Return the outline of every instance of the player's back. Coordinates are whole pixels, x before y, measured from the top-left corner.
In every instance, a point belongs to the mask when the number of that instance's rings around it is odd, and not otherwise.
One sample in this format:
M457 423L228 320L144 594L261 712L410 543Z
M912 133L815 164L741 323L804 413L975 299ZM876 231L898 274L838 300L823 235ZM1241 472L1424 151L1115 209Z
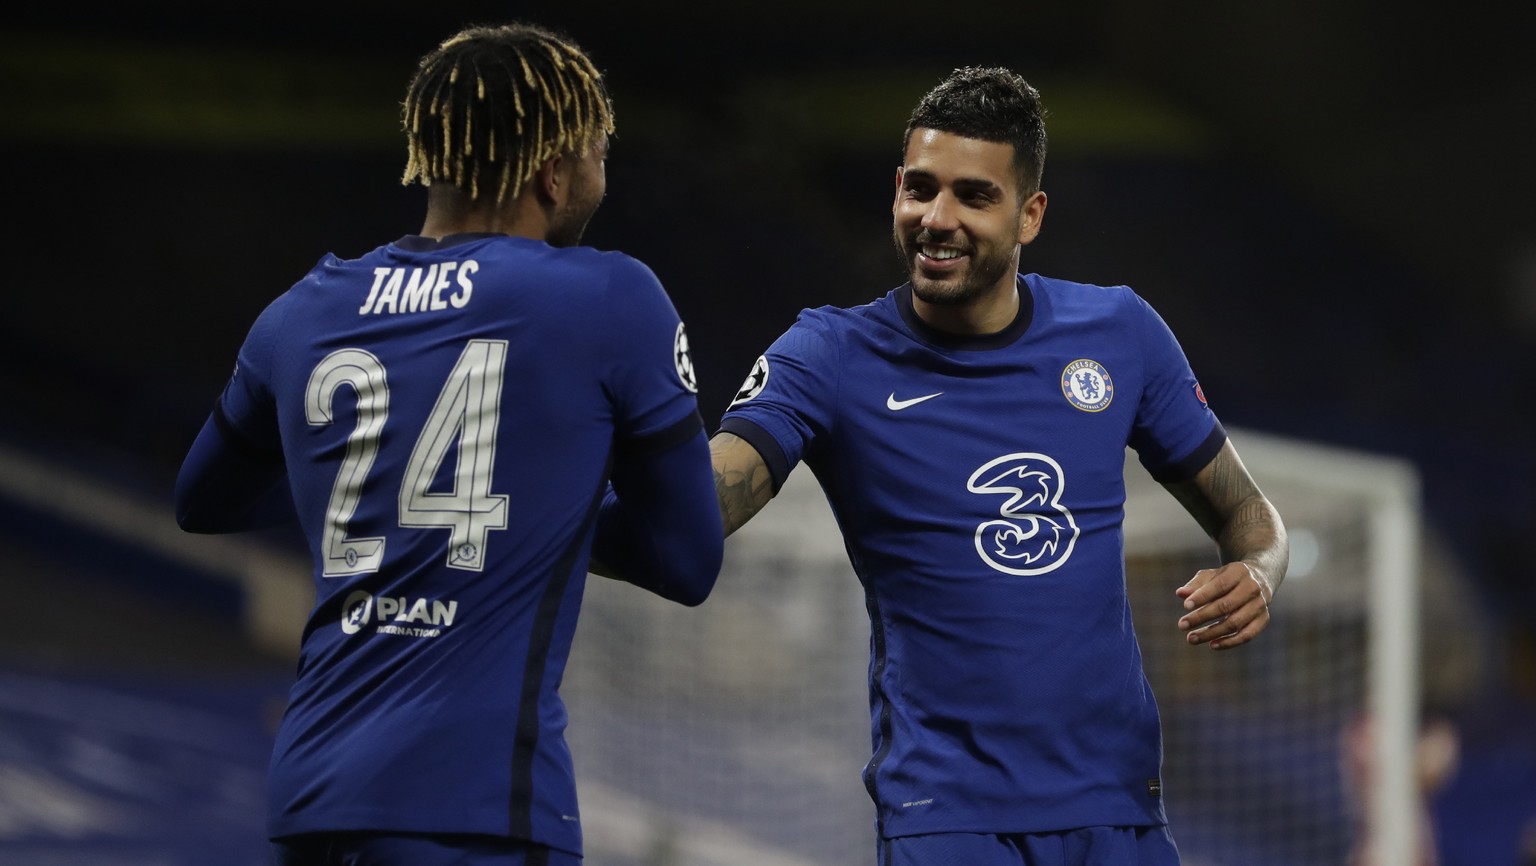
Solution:
M555 694L575 627L596 510L616 440L665 427L697 409L684 384L645 372L670 361L677 316L649 269L622 255L498 235L449 238L444 244L410 237L352 261L327 257L261 317L241 358L270 389L297 511L315 559L316 604L305 632L299 674L273 759L273 834L370 827L405 831L509 833L580 851L569 758L563 742L564 710Z

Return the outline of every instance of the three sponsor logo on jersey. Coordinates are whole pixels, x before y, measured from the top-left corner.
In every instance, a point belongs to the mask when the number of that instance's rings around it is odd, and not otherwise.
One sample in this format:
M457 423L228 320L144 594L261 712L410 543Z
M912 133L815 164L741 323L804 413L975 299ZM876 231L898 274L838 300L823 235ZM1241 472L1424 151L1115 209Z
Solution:
M368 630L378 634L423 638L435 638L452 626L458 610L458 601L420 598L377 596L362 590L357 590L348 595L343 605L340 626L345 634L352 635Z

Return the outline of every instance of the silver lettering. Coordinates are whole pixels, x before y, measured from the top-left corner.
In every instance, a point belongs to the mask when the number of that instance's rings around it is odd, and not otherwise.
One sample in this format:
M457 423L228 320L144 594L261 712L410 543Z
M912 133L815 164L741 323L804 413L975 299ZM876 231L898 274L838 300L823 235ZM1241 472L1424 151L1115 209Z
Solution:
M461 264L456 277L456 281L461 291L451 296L450 301L455 308L461 309L466 306L470 299L473 291L473 287L470 275L478 271L480 265L474 260L467 260Z
M401 300L401 312L418 312L427 309L429 302L429 296L437 279L438 264L433 264L423 273L419 268L413 269Z
M367 298L364 304L359 310L359 315L364 315L368 313L372 307L375 300L378 296L380 288L383 283L385 277L389 274L391 269L387 268L375 268L374 271L375 278Z
M448 303L442 297L442 293L449 285L449 274L458 266L458 262L447 262L442 265L433 287L430 309L436 311L447 309Z
M374 308L375 314L385 312L386 304L390 313L396 313L399 292L404 279L404 269L396 268L392 272Z

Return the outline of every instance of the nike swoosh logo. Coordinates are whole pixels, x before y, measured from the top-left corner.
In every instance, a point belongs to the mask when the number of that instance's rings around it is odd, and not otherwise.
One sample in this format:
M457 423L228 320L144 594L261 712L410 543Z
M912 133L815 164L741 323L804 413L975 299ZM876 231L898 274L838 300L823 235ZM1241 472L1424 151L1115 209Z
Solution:
M941 395L944 392L938 392L927 395L904 400L898 400L893 391L888 398L887 403L887 407L893 411L899 411L909 407Z

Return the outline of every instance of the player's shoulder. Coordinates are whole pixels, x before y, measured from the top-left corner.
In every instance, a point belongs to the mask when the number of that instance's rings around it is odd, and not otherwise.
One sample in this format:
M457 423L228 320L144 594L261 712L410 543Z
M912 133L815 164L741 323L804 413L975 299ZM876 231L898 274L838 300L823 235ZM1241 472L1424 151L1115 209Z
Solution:
M632 255L616 250L603 250L590 247L573 248L574 253L591 262L593 267L605 270L609 277L610 285L621 290L628 288L642 288L659 291L663 288L660 279L649 265Z
M886 325L895 318L900 318L894 300L899 289L893 289L868 302L849 306L825 305L801 310L797 318L797 325L831 333L863 328L872 325Z
M537 261L528 263L563 283L562 292L587 292L608 296L609 301L622 303L625 298L632 298L637 294L663 294L662 285L654 270L641 260L624 252L585 246L555 247L535 241L532 256Z
M382 264L393 244L383 244L356 256L346 257L331 251L324 252L313 265L294 283L280 300L302 294L306 290L319 290L327 288L336 281L357 271Z
M1080 282L1033 273L1023 275L1023 279L1037 297L1044 295L1058 301L1084 306L1113 306L1127 303L1138 297L1133 289L1124 284L1106 285Z
M263 313L263 318L281 318L290 307L303 303L328 287L335 277L355 262L364 258L348 259L329 251L322 254L316 262L298 279L279 295L271 300Z
M476 259L481 274L496 280L506 279L523 285L537 286L539 295L555 303L578 307L594 304L623 307L665 296L660 280L648 265L628 253L589 246L553 246L541 240L495 234L455 248L459 256Z
M1148 306L1145 300L1127 284L1105 285L1079 282L1031 273L1022 277L1034 296L1037 312L1064 319L1115 319L1139 316Z

